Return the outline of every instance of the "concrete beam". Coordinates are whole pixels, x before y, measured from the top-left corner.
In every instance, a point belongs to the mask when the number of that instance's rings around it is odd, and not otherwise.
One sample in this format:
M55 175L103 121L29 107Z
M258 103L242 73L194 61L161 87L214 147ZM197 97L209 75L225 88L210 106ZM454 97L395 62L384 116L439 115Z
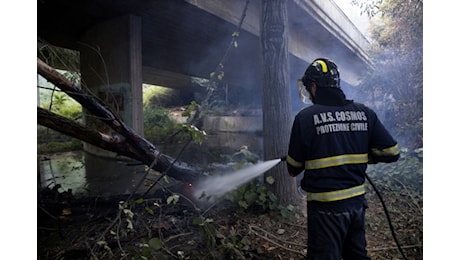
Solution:
M338 6L331 0L294 0L289 2L289 37L288 44L290 54L306 62L305 68L314 58L321 57L328 57L334 60L338 64L341 71L342 80L351 85L357 85L363 77L366 70L374 68L367 54L367 47L369 43L365 37ZM187 0L185 1L219 17L237 26L241 19L247 0L218 1L220 0ZM249 2L242 28L258 37L260 34L260 16L259 12L260 8L260 1L254 0Z
M170 71L163 70L145 66L142 69L143 78L143 82L148 84L162 86L179 90L187 88L189 90L197 90L195 91L205 90L206 84L209 80L199 78Z
M302 0L295 0L296 4L322 25L322 26L336 38L342 42L345 46L354 52L364 61L370 65L369 58L367 51L369 43L365 36L362 33L356 26L335 3L333 0L312 0L308 1Z

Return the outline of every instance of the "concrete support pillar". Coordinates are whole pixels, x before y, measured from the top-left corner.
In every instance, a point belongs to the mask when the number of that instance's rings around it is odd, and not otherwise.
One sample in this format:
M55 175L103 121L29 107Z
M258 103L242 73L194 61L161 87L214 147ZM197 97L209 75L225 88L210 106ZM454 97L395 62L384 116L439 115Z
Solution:
M131 15L126 15L102 22L88 29L81 39L81 50L80 48L81 62L82 86L88 88L90 92L97 96L115 112L124 122L140 135L143 135L142 85L142 59L141 26L141 18ZM101 130L110 134L110 129L99 121L84 111L84 120L86 125L92 128ZM105 157L114 157L113 153L104 150L85 143L84 150L93 154Z
M130 127L139 134L143 135L142 84L142 65L141 18L130 15L125 15L101 22L89 28L81 38L80 45L81 72L82 86L100 99ZM130 166L120 161L128 158L118 157L114 160L116 154L86 143L84 142L86 179L95 185L88 185L89 193L101 195L121 193L130 193L142 177L143 166ZM89 113L83 112L84 123L89 127L110 134L113 130Z

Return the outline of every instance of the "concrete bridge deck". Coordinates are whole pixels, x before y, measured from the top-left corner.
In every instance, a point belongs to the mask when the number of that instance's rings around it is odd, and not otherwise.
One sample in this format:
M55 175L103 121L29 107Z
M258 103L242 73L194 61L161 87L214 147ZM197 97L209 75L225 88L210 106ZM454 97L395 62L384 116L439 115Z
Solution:
M118 17L129 15L139 18L142 65L142 82L177 88L190 87L190 76L207 78L217 65L229 43L243 12L247 0L234 0L230 1L214 0L81 0L77 1L61 0L46 0L38 2L38 36L51 44L76 50L81 50L86 47L84 37L92 27L108 22L107 30L118 31L117 25L110 23ZM316 57L326 56L335 60L340 67L344 83L356 85L370 64L366 51L367 41L359 31L332 0L288 0L289 36L288 40L291 62L290 67L293 81L302 74L307 63ZM260 0L251 0L242 26L243 30L238 39L238 48L233 49L225 69L225 80L232 85L256 85L260 82L259 63L259 42ZM114 48L129 39L120 38L118 42L113 42Z

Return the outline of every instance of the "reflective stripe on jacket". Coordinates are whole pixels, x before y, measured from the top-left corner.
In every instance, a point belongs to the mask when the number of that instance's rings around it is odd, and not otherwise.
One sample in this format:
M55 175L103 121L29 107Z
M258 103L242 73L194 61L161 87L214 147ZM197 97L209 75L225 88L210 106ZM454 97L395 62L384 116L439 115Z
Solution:
M364 185L360 185L346 189L339 190L327 192L318 192L320 193L307 192L307 201L312 201L329 202L346 199L358 196L364 194L365 194L365 185L363 184Z
M348 164L365 163L369 162L368 161L368 155L369 154L366 153L362 154L347 154L335 156L328 157L319 159L307 160L305 163L305 169L307 170L318 169L336 166Z

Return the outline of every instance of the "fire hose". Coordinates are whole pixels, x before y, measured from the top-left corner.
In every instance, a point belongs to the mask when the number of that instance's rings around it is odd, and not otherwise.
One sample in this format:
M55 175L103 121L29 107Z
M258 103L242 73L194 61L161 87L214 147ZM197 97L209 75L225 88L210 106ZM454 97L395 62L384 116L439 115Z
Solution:
M369 182L375 191L383 207L392 235L395 242L401 255L402 255L403 259L407 260L407 258L404 253L402 248L396 236L396 234L389 215L387 208L381 195L379 191L373 182L370 178L365 172L364 174L366 178Z

